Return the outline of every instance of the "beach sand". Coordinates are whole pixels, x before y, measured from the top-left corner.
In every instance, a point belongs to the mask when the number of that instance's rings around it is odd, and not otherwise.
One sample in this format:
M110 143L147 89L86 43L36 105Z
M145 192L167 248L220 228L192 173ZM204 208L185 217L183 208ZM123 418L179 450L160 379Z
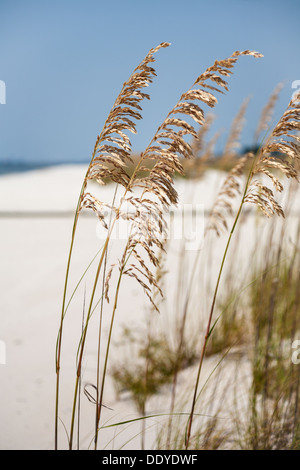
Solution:
M60 316L65 273L74 213L83 178L86 170L85 166L69 165L0 177L0 222L1 226L0 261L0 340L5 346L6 355L5 364L0 364L0 449L53 449L54 443L55 375L55 349ZM84 309L84 293L88 297L90 286L87 277L74 297L66 319L62 353L60 417L65 426L69 428L76 369L74 352L80 336L82 317ZM135 332L144 331L149 315L154 315L139 285L130 278L122 283L118 308L113 334L113 344L110 359L113 363L120 361L122 357L116 343L121 339L124 325ZM80 218L71 268L70 289L75 286L87 265L101 246L99 223L93 214L88 213ZM168 250L165 298L160 315L156 315L157 325L165 331L172 330L175 319L177 278L182 242L179 238L170 240ZM202 218L208 211L222 179L222 174L210 171L203 181L197 182L182 180L176 182L181 204L197 204ZM109 376L105 388L104 403L108 408L103 409L103 422L111 423L139 417L135 407L126 394L117 397L112 381ZM139 449L141 438L140 434L141 422L106 429L100 432L99 448ZM98 318L96 314L91 324L83 366L82 384L95 383L96 357L98 330ZM81 399L81 446L87 449L93 439L94 407L82 394ZM163 390L159 398L155 397L149 402L149 413L167 413L169 409L167 390ZM155 418L147 420L146 447L152 447L161 419ZM197 368L192 367L182 373L179 384L186 386L188 377L192 386ZM224 247L224 239L217 241L212 255L216 258L215 269L220 265L218 260ZM124 245L123 239L114 241L109 257L115 261L116 254ZM203 381L220 358L207 359L204 368ZM101 196L108 200L112 198L114 188L109 185L99 189ZM111 309L111 305L104 310L104 339L107 334ZM60 425L60 448L67 448L67 440L63 425ZM249 377L249 365L245 359L244 366L240 371L245 377L240 383L246 384ZM224 380L226 382L235 369L235 362L228 359L228 373ZM251 236L251 228L245 226L248 248L255 243ZM192 263L197 250L189 245L187 255ZM208 299L202 299L205 307ZM184 411L190 411L187 404Z

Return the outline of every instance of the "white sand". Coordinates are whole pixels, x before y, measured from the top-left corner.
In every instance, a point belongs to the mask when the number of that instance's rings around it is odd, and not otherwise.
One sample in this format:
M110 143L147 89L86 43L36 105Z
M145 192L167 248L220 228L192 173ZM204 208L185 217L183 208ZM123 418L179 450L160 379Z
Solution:
M73 219L66 213L74 211L86 167L78 166L65 166L0 177L0 219L1 229L0 258L0 339L6 347L6 364L0 364L0 449L52 449L54 440L55 356L55 344L59 323L64 279ZM69 430L69 425L75 375L75 364L74 353L79 337L83 303L83 289L85 285L88 293L89 285L87 281L75 297L66 321L62 355L60 417ZM124 324L137 333L144 326L150 309L139 286L130 279L122 284L116 321L113 334L114 341L118 340ZM82 217L79 225L71 271L70 286L75 286L83 271L101 245L99 238L98 223L94 216ZM177 266L181 244L180 240L173 240L170 245L169 256L167 260L166 299L158 322L165 331L171 330L176 304L176 292ZM209 209L212 198L220 184L221 175L210 171L204 182L190 183L180 179L177 183L181 203L192 203L191 194L194 198L194 203L203 204L205 210ZM108 379L103 402L114 411L103 409L103 419L113 422L138 416L131 401L125 396L117 400L112 383ZM116 430L112 428L100 434L100 447L119 448L124 444L126 449L140 447L140 436L131 438L140 431L140 423ZM83 383L90 382L95 383L95 359L97 340L97 316L91 324L84 363ZM93 436L94 406L82 396L81 441L83 447L87 448ZM151 413L168 413L168 402L163 393L160 400L152 400ZM147 445L151 447L156 429L157 420L147 421L147 426L151 426L147 434ZM52 217L21 217L23 212L51 212ZM112 186L101 187L101 198L110 200L112 196ZM113 344L111 362L120 361L120 350ZM195 374L195 369L188 369L181 380L182 385L186 385L186 376L191 379ZM68 446L62 425L60 431L60 444L63 449ZM219 240L213 254L217 258L222 251L224 240ZM107 332L111 306L105 310L104 331ZM114 260L114 250L123 245L121 240L114 242L110 256ZM208 374L216 357L205 364L204 377ZM245 231L249 245L254 241L248 226ZM246 361L242 372L248 377L249 371ZM196 252L192 250L188 254L192 261ZM231 371L235 364L229 361L228 366ZM203 306L207 300L203 299Z

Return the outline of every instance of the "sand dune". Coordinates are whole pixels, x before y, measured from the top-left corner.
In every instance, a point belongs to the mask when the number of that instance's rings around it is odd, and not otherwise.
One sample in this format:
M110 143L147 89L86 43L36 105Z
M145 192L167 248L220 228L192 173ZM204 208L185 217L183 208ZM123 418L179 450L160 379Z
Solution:
M63 285L72 225L72 217L86 168L82 166L64 166L0 177L0 219L1 229L0 258L1 262L0 277L1 294L0 299L0 339L6 350L6 364L0 364L1 395L0 406L0 449L52 449L54 438L55 356L56 337L59 324ZM69 426L71 401L75 374L74 351L79 338L83 304L83 289L88 289L88 279L73 299L72 310L67 318L63 349L61 409L60 416L65 425ZM150 308L139 286L130 279L122 285L113 340L120 338L124 324L137 331L143 328ZM82 218L78 228L70 285L75 286L83 271L101 245L99 226L96 217L92 214ZM208 211L222 179L222 174L210 171L204 180L199 182L177 181L181 204L198 204L202 215ZM158 322L165 331L171 328L175 301L177 270L182 240L170 240L167 262L166 297ZM103 402L113 410L104 409L103 418L111 423L123 419L137 416L134 405L125 396L117 400L112 383L108 380ZM140 430L140 423L124 428L118 436L114 427L100 435L101 446L120 448L127 441L126 448L139 448L141 436L131 439ZM95 359L97 340L97 319L96 317L89 336L84 365L83 382L95 382ZM83 447L88 447L93 435L93 405L82 397L81 435ZM166 412L168 408L166 395L162 393L159 399L153 400L149 412L158 413ZM157 419L148 422L147 445L151 447L157 426ZM110 253L112 260L125 240L115 240ZM101 187L101 197L109 199L112 195L113 187ZM224 240L219 240L213 255L218 258L224 245ZM104 332L108 330L109 309L105 310ZM251 220L244 230L251 244ZM119 360L117 347L113 346L111 361ZM61 446L66 447L66 437L61 426ZM197 251L191 248L188 253L192 261ZM208 374L216 357L206 364ZM192 368L185 374L192 378L195 372ZM235 364L228 361L228 367L231 371ZM245 363L244 373L247 378L249 372ZM183 375L182 384L187 385Z

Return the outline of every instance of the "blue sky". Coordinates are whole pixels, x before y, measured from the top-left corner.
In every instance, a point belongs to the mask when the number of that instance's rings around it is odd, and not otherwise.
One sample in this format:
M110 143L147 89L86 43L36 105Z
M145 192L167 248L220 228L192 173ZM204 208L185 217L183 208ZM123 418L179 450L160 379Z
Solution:
M149 89L151 100L143 105L143 121L138 124L138 135L132 138L133 150L140 151L146 146L158 126L183 92L190 87L198 75L216 60L228 57L235 50L252 49L262 52L265 58L242 57L235 68L234 76L229 79L230 91L219 99L219 103L214 112L217 117L213 130L222 129L224 134L219 143L221 149L232 121L244 98L251 97L242 138L245 145L251 144L256 124L262 108L276 85L283 81L285 85L276 108L275 118L279 119L292 95L292 82L300 79L299 43L300 19L300 2L296 0L250 0L205 1L197 0L105 1L87 0L0 0L0 79L6 83L6 104L0 104L0 161L67 162L89 161L96 138L123 83L150 48L164 41L173 43L170 48L160 50L156 57L155 67L158 75Z

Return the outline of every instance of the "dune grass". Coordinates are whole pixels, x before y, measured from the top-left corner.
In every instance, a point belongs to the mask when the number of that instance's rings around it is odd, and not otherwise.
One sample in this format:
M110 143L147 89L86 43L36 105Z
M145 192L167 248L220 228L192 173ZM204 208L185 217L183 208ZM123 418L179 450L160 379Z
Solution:
M215 61L213 65L199 75L188 90L184 92L158 128L146 149L137 158L132 158L132 146L128 133L136 134L136 124L142 117L142 101L151 97L142 90L149 86L156 75L153 63L158 50L168 47L170 43L163 43L150 51L124 84L96 141L80 193L75 213L66 271L56 354L55 449L59 448L59 407L61 367L65 321L74 292L69 293L69 280L79 216L83 210L93 210L106 231L104 243L98 255L94 277L87 295L83 326L78 345L70 427L67 431L69 450L73 449L82 374L82 367L92 315L98 317L98 335L95 386L94 450L98 448L104 393L109 366L114 327L122 281L126 277L133 279L143 291L154 311L159 311L159 298L163 296L161 254L166 250L167 226L165 215L179 201L174 182L175 175L185 175L185 168L192 177L202 176L211 160L216 136L205 146L202 140L213 120L208 111L218 105L216 96L229 90L227 80L232 75L235 64L242 56L263 57L260 53L248 50L235 52L227 59ZM178 415L175 406L179 372L197 362L197 371L187 412L182 413L186 420L181 446L185 448L216 448L225 441L225 435L212 420L201 433L193 428L197 404L202 391L200 387L204 357L221 353L223 358L236 341L246 342L246 332L244 316L238 315L228 297L224 306L218 302L225 266L230 260L230 249L246 207L253 205L269 217L284 216L284 212L273 191L284 192L283 178L298 181L297 163L299 159L299 120L300 106L297 101L291 101L275 127L269 131L270 115L280 90L276 88L263 112L255 136L256 152L248 152L240 159L237 150L248 102L245 100L233 123L220 165L227 173L211 210L205 231L205 239L212 233L227 237L214 281L204 329L195 332L196 342L187 340L187 329L191 306L191 296L202 247L197 251L187 292L178 292L184 299L174 346L170 346L163 331L154 337L151 333L140 344L137 358L143 359L142 365L132 368L123 366L121 371L111 370L117 384L130 390L144 425L148 398L159 391L161 386L169 383L171 388L171 401L168 416L166 447L170 447L174 423L173 416ZM252 424L259 428L255 397L268 387L266 381L272 363L268 361L268 354L263 355L273 341L273 331L281 334L280 341L284 339L282 319L278 324L274 321L275 293L281 317L288 318L283 314L287 295L292 305L289 321L285 321L287 337L294 332L298 297L289 291L294 274L288 269L288 273L277 272L276 280L265 277L261 283L250 282L253 287L251 308L253 312L250 321L257 336L254 375ZM126 221L129 226L128 234L117 260L110 259L109 252L113 230L120 221ZM93 192L93 183L104 184L108 181L115 183L115 195L111 202L103 202ZM107 337L104 338L102 326L104 311L110 311L110 323ZM291 394L296 407L298 389ZM274 366L278 372L283 365L278 363ZM136 337L128 327L130 339ZM292 432L298 437L298 430L294 426ZM259 145L256 140L264 132ZM261 354L264 366L261 370Z

